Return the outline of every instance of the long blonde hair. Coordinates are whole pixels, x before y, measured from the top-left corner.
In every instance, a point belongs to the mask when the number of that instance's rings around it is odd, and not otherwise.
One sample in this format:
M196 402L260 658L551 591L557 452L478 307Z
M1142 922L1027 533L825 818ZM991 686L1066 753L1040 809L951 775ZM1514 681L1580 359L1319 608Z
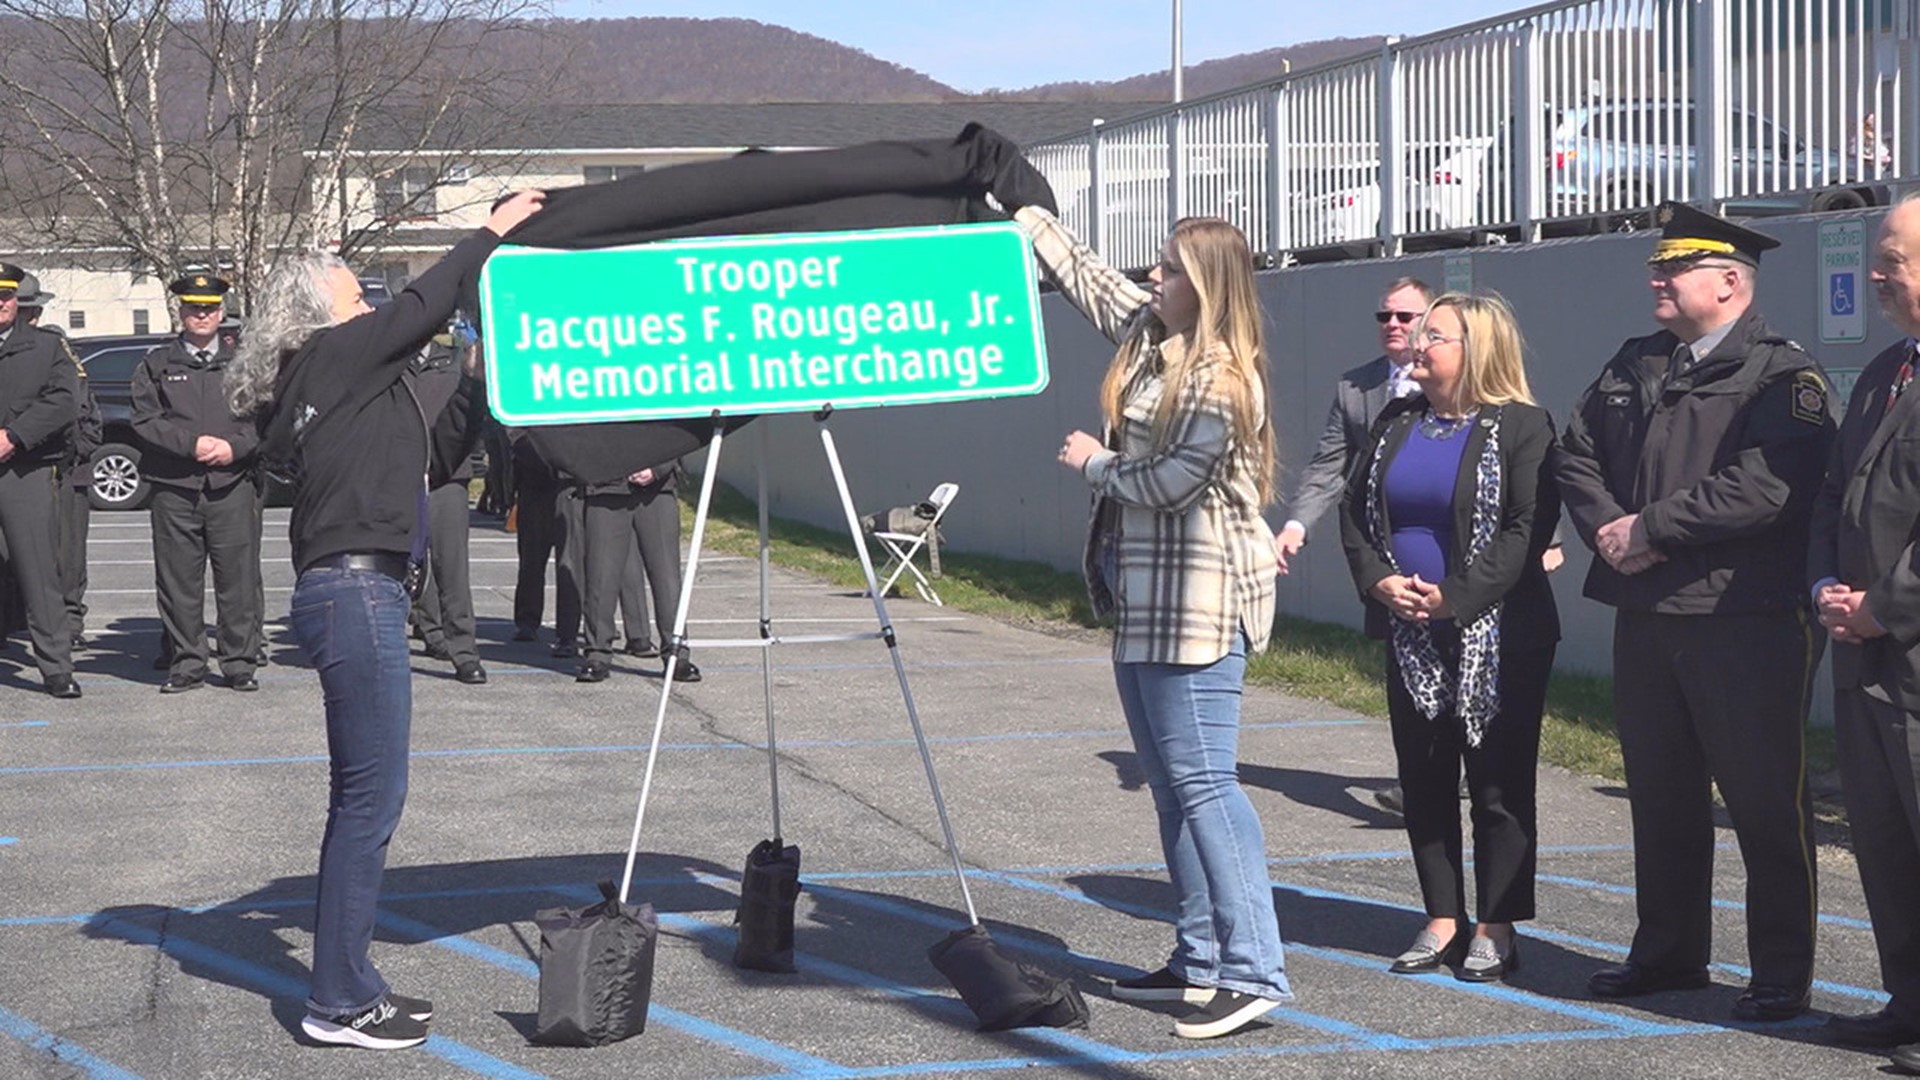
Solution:
M1237 227L1219 218L1191 217L1177 221L1169 239L1198 298L1199 316L1186 349L1164 351L1163 392L1151 427L1155 446L1163 447L1173 415L1181 407L1196 367L1211 350L1224 355L1227 377L1220 380L1231 407L1232 443L1250 458L1262 507L1274 501L1277 451L1271 422L1268 367L1260 305L1254 280L1252 258L1246 239ZM1116 353L1100 388L1103 413L1110 430L1119 428L1126 391L1144 336L1136 334Z
M1415 332L1423 334L1433 311L1444 307L1454 309L1463 326L1460 402L1465 407L1514 403L1536 404L1526 376L1524 360L1525 344L1515 316L1507 302L1496 293L1477 294L1448 293L1433 299Z

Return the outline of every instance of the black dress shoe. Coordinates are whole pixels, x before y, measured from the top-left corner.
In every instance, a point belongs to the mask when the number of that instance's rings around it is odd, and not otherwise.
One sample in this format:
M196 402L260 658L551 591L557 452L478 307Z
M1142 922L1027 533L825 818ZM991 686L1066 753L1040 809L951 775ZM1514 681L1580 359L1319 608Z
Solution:
M701 682L703 677L698 667L690 661L680 661L674 668L673 681L683 683L694 683Z
M556 658L576 658L579 654L574 642L570 640L562 640L554 644L551 648L551 655Z
M1593 973L1589 980L1589 990L1599 997L1618 998L1633 997L1673 990L1700 989L1712 984L1706 969L1660 969L1630 962L1625 964L1603 968Z
M538 628L520 626L516 626L511 639L516 642L531 642L538 640Z
M1467 954L1472 929L1462 922L1457 924L1453 937L1443 945L1431 931L1422 929L1408 949L1394 959L1388 970L1397 974L1423 974L1440 970L1444 966L1459 963Z
M86 650L90 648L90 643L83 633L76 632L71 636L70 647L75 650Z
M1861 1048L1882 1049L1920 1043L1920 1024L1915 1024L1885 1007L1875 1012L1856 1015L1833 1015L1824 1027L1831 1040L1842 1045Z
M429 659L441 661L451 661L452 657L444 642L426 643L423 648L423 655Z
M1787 987L1754 984L1748 987L1736 1000L1731 1012L1736 1020L1759 1023L1778 1022L1792 1019L1806 1012L1811 1002L1810 987Z
M483 666L477 661L465 661L456 666L455 676L458 681L464 684L475 685L485 684L489 679Z
M1920 1074L1920 1044L1910 1044L1897 1047L1890 1051L1889 1056L1891 1062L1904 1073L1913 1074Z
M650 659L660 656L660 650L658 646L650 642L629 640L625 644L622 651L627 655L642 659Z
M170 676L160 688L160 692L164 694L177 694L199 689L204 685L204 677L179 674Z
M64 699L76 699L82 697L82 691L71 675L54 675L47 678L45 686L48 693L55 698Z
M589 661L580 667L576 673L576 681L583 683L596 683L606 681L610 675L610 665L604 661Z
M255 675L251 673L244 673L227 677L227 685L229 689L240 692L256 692L259 688L259 684Z
M1456 975L1459 980L1469 982L1491 982L1500 981L1519 969L1520 963L1517 933L1510 939L1506 952L1502 954L1492 938L1474 938Z

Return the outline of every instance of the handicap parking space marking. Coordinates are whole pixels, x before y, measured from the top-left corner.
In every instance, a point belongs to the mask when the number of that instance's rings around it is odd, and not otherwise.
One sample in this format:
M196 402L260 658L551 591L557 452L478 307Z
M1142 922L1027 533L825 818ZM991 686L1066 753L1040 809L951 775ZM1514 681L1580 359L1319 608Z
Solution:
M89 925L105 936L152 947L176 961L200 965L266 997L305 1000L308 988L296 979L243 958L180 936L174 931L163 933L116 915L89 920ZM465 1071L494 1080L547 1080L542 1074L528 1070L441 1035L433 1033L419 1049ZM154 914L168 910L156 908Z
M36 1025L24 1017L0 1006L0 1034L10 1037L42 1055L71 1068L94 1080L141 1080L138 1075L102 1059L81 1047Z

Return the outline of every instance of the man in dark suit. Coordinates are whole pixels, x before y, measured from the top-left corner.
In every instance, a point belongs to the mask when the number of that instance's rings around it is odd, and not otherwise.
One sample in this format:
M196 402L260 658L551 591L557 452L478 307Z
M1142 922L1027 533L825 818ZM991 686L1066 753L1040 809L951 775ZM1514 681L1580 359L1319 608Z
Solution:
M1842 1044L1892 1050L1895 1063L1920 1072L1920 953L1920 762L1912 754L1920 744L1920 575L1914 566L1920 505L1920 394L1910 388L1920 333L1920 195L1901 202L1884 221L1877 242L1872 276L1883 310L1905 337L1878 355L1861 374L1846 411L1828 474L1814 508L1808 572L1819 620L1832 639L1836 739L1850 829L1880 958L1882 981L1892 1000L1873 1014L1833 1017L1828 1030Z
M1615 607L1613 703L1632 811L1638 926L1626 963L1595 971L1588 986L1598 996L1622 998L1709 985L1714 844L1712 788L1717 784L1734 827L1748 876L1747 942L1753 979L1732 1010L1744 1022L1778 1022L1807 1010L1813 973L1816 885L1803 730L1820 640L1811 630L1802 567L1812 501L1819 490L1834 436L1825 378L1811 356L1769 327L1752 304L1760 256L1778 241L1684 204L1662 206L1663 235L1647 263L1657 333L1628 339L1583 395L1564 433L1559 473L1563 501L1581 536L1597 554L1584 587L1587 597Z
M171 660L161 693L185 693L204 686L209 667L204 595L209 564L214 584L219 668L228 688L247 693L259 689L256 671L264 634L261 575L262 514L254 455L259 439L253 425L232 415L224 390L225 366L233 353L218 335L230 282L205 272L185 275L168 286L178 302L181 331L173 340L152 350L135 370L130 385L132 427L145 448L142 469L154 486L149 505L153 536L157 602Z

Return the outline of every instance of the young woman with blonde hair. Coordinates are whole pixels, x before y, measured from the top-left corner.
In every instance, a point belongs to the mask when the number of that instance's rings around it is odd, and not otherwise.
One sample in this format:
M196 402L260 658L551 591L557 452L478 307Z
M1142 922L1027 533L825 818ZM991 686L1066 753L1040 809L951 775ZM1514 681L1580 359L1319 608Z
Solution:
M1458 963L1457 977L1470 981L1501 980L1520 964L1512 923L1533 917L1536 847L1535 774L1545 689L1559 635L1557 612L1542 561L1560 513L1552 463L1552 418L1533 402L1524 367L1524 348L1513 313L1499 297L1446 294L1434 300L1416 329L1411 374L1423 392L1389 405L1352 473L1342 515L1343 540L1356 584L1365 602L1367 633L1388 642L1388 701L1408 835L1429 921L1391 970L1415 975ZM1467 923L1458 790L1463 764L1472 807L1478 926Z
M1113 662L1121 703L1158 815L1161 842L1179 901L1175 945L1164 968L1114 985L1120 1000L1183 1002L1201 1007L1174 1027L1180 1037L1209 1038L1232 1033L1292 997L1267 870L1261 823L1237 779L1237 737L1246 657L1266 645L1274 618L1277 565L1263 510L1273 499L1275 460L1266 356L1251 254L1240 230L1220 219L1190 218L1177 222L1145 289L1107 265L1045 210L1026 206L1015 213L1062 292L1118 347L1102 385L1103 436L1074 431L1065 438L1058 460L1086 478L1094 498L1084 567L1095 611L1115 618Z

